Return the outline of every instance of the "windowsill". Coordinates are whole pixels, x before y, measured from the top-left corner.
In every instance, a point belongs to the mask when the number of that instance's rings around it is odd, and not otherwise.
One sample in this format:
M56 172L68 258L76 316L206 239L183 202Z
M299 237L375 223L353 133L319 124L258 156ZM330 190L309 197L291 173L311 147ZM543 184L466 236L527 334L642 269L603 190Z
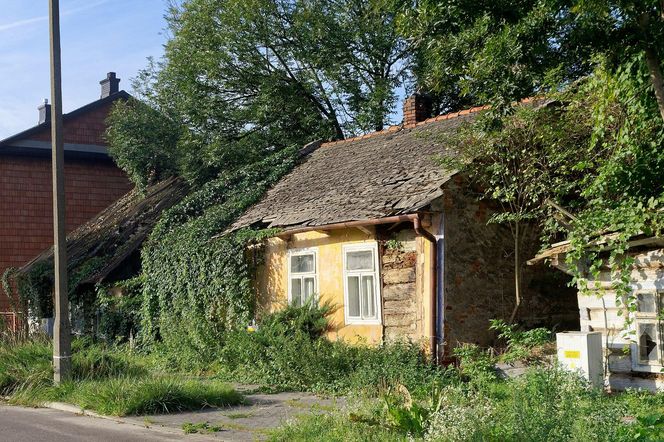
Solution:
M350 319L346 318L345 323L346 326L353 325L381 325L381 321L379 319L371 320L362 320Z
M662 370L663 366L661 365L650 365L641 363L637 363L632 365L632 370L636 372L655 373L662 373Z

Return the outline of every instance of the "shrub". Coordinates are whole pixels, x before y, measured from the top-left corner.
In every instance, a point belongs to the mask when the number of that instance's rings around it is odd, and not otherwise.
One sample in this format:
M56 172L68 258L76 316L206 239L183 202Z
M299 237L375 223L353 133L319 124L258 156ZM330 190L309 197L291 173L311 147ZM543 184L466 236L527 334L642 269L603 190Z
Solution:
M464 378L478 384L484 384L492 382L496 380L497 376L495 368L495 360L489 352L474 344L464 344L453 349L453 355L459 360L459 372Z
M309 338L314 339L322 337L330 328L328 316L337 309L330 304L316 305L311 298L302 306L297 306L289 305L282 309L268 315L261 321L261 327L264 334L287 336L291 336L300 332L306 334Z
M498 332L498 337L505 340L507 344L507 350L501 357L502 361L509 362L519 360L527 360L532 358L534 349L545 345L551 341L551 331L545 328L537 328L529 330L517 330L516 325L511 325L502 320L490 320L490 329L494 330Z
M349 345L341 341L333 342L321 337L327 327L325 316L331 311L329 306L306 306L297 308L291 307L270 315L263 320L256 331L237 330L226 333L220 353L219 366L221 377L243 382L258 383L282 390L304 390L331 393L344 393L352 391L375 396L382 386L400 384L416 392L423 391L446 370L432 366L416 344L396 343L373 347L366 345Z

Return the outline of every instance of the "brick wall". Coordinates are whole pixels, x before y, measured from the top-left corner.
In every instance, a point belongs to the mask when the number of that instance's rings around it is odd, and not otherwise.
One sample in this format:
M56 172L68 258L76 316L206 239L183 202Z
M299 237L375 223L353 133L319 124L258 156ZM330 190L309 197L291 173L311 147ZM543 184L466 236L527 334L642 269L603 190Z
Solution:
M10 156L1 156L0 161L0 275L7 267L20 266L53 244L52 217L51 163L49 158ZM66 215L67 230L71 231L93 217L129 190L131 186L123 172L110 161L68 160L65 167ZM0 312L7 309L7 299L0 297Z
M107 145L103 135L106 128L105 121L112 106L112 102L108 104L97 108L90 111L67 120L63 129L64 143L86 144ZM50 141L50 129L47 129L31 137L31 139L41 141Z
M53 244L52 217L52 181L50 156L27 156L13 155L0 155L0 276L9 267L19 267ZM77 159L66 157L65 164L66 223L68 233L93 217L132 188L125 174L109 159ZM64 124L64 143L106 145L103 135L106 127L105 122L111 103L68 120ZM46 129L29 138L38 141L50 141L50 129ZM7 298L0 295L0 312L9 309Z

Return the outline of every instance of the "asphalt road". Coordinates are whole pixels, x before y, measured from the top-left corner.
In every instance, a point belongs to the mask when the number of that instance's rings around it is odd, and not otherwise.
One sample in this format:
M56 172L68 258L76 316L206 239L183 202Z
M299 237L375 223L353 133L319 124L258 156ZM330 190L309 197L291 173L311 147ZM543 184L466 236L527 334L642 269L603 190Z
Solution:
M146 441L211 440L198 436L187 436L155 427L148 428L110 420L90 417L49 409L37 409L0 405L0 442L43 442L106 441L121 442Z

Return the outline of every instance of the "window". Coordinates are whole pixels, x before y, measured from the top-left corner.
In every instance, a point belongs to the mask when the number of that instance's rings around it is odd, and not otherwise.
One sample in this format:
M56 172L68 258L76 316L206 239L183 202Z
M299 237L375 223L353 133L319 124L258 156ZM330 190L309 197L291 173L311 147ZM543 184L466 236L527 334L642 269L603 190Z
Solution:
M637 310L635 314L635 322L637 338L637 359L639 364L652 365L660 365L663 357L662 342L662 325L660 313L664 307L664 293L659 293L654 292L641 292L636 294L637 306Z
M343 261L344 269L345 303L345 309L346 323L380 323L380 298L377 255L377 247L373 245L349 246L344 247L344 257Z
M289 252L289 280L288 299L290 305L301 306L309 299L313 297L317 290L317 251L314 249L302 249L300 250L293 250Z

